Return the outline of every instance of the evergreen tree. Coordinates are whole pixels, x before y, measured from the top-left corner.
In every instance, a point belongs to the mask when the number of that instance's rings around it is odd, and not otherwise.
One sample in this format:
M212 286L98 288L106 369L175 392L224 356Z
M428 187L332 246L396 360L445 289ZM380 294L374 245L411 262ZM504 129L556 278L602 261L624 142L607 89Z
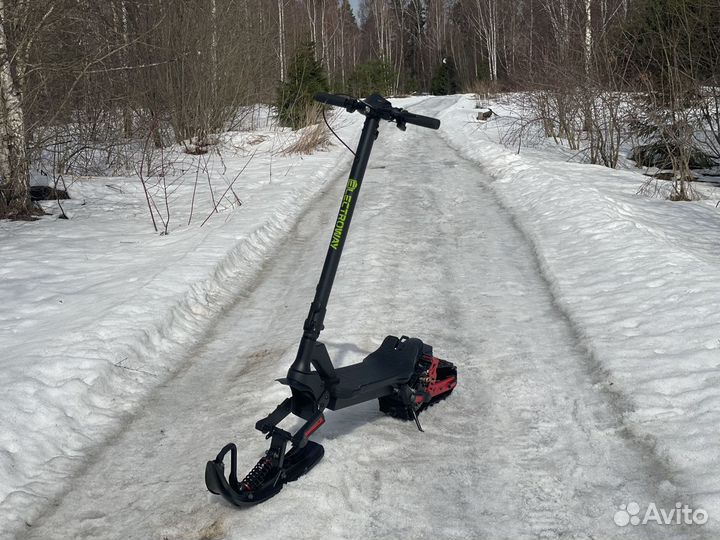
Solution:
M321 63L314 58L314 43L310 41L303 44L298 48L290 63L286 82L282 83L278 91L277 106L277 113L281 124L296 129L304 127L310 109L313 105L313 95L317 92L327 92L329 88L327 77Z
M349 0L342 0L340 7L340 18L343 24L348 24L356 28L357 26L357 21L352 7Z
M392 68L388 64L378 60L374 60L361 64L357 65L348 80L348 93L356 97L366 97L374 93L378 93L384 95L389 95L392 91L394 76Z
M457 72L452 58L446 57L442 61L437 67L431 82L431 93L434 95L445 95L457 93L459 88Z

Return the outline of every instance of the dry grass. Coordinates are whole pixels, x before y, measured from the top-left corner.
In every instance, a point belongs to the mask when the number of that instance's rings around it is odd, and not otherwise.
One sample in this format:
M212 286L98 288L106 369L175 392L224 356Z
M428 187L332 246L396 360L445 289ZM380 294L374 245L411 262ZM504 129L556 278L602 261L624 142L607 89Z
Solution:
M321 104L315 104L306 111L306 118L304 124L306 126L298 131L298 139L292 144L282 151L282 155L297 154L302 154L307 155L312 153L317 150L327 147L329 143L329 131L323 121L318 121L320 118Z
M221 538L226 535L226 530L222 522L218 519L209 525L204 528L200 531L200 540L216 540Z
M269 137L265 135L255 135L257 136L250 137L245 143L251 146L254 146L266 141Z
M478 100L487 101L493 98L500 90L497 84L493 82L476 80L462 88L463 93L475 94Z

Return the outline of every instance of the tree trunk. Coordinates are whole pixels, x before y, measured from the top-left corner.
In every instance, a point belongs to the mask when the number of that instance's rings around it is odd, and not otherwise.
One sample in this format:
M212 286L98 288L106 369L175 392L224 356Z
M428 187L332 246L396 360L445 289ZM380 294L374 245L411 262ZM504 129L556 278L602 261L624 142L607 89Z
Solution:
M585 32L584 55L584 68L586 77L589 78L593 43L592 22L592 9L591 0L585 0Z
M30 200L29 174L26 151L25 131L21 92L13 78L5 28L6 22L4 0L0 0L0 122L3 126L0 130L0 176L0 218L24 219L41 213Z
M346 14L344 10L345 6L342 6L341 10L340 35L339 53L340 57L341 86L344 90L346 87L345 62L345 27L346 23L345 16Z
M123 48L121 52L122 68L122 82L128 92L131 87L129 74L130 64L130 60L129 55L130 45L128 23L128 14L126 0L121 0L119 7L120 13L117 15L115 5L112 6L115 27L119 30L122 36L122 42ZM133 123L132 112L129 101L131 96L127 95L122 108L123 133L126 138L132 137L133 131Z
M278 27L279 49L280 77L280 82L285 82L286 64L285 35L284 12L284 0L278 0L278 16L279 22Z
M321 39L322 53L321 62L325 65L327 73L330 73L330 64L328 50L329 50L327 30L326 27L326 0L322 0L321 12L320 25Z
M218 42L217 19L217 11L216 0L211 0L211 26L212 24L211 38L211 99L213 103L217 103L218 99L218 91L217 87L218 83Z
M475 25L478 33L482 36L485 43L488 62L489 76L491 81L497 81L498 75L497 59L498 55L498 12L496 0L476 0L476 12Z

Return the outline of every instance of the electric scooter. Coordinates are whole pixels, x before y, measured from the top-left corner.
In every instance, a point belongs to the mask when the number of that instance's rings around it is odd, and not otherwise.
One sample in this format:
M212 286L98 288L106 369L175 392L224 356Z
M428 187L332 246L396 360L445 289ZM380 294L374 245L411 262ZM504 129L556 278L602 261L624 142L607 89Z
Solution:
M317 102L361 113L366 117L315 295L305 322L296 358L280 383L289 386L291 394L271 413L254 426L270 440L270 448L249 473L240 481L237 477L237 446L230 442L206 465L205 480L208 490L237 506L251 505L265 501L278 493L286 483L296 480L315 466L324 455L324 447L309 439L325 422L324 409L337 410L378 398L380 411L403 420L413 420L419 430L423 431L418 418L419 413L436 402L449 396L457 384L456 365L433 356L432 347L415 338L387 336L378 349L356 364L335 369L325 345L318 339L322 330L327 304L373 145L381 121L391 122L404 131L409 124L432 129L439 129L439 120L392 107L390 102L375 93L363 101L340 95L318 93L313 97ZM290 413L306 421L294 434L277 427ZM226 479L223 460L230 453L230 471Z

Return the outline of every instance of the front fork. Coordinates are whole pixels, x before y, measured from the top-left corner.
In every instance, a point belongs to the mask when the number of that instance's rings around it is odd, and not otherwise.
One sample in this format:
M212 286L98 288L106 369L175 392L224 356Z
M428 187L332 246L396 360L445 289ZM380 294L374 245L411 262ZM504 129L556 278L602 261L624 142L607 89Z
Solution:
M255 428L265 434L267 438L272 438L273 442L277 439L284 441L285 444L290 441L293 447L303 448L307 443L311 435L326 422L323 412L329 400L329 393L325 390L317 404L317 410L308 418L303 426L293 435L286 431L277 427L277 424L287 417L293 409L292 404L293 398L287 398L269 415L256 423ZM271 450L273 450L273 445L271 442Z

